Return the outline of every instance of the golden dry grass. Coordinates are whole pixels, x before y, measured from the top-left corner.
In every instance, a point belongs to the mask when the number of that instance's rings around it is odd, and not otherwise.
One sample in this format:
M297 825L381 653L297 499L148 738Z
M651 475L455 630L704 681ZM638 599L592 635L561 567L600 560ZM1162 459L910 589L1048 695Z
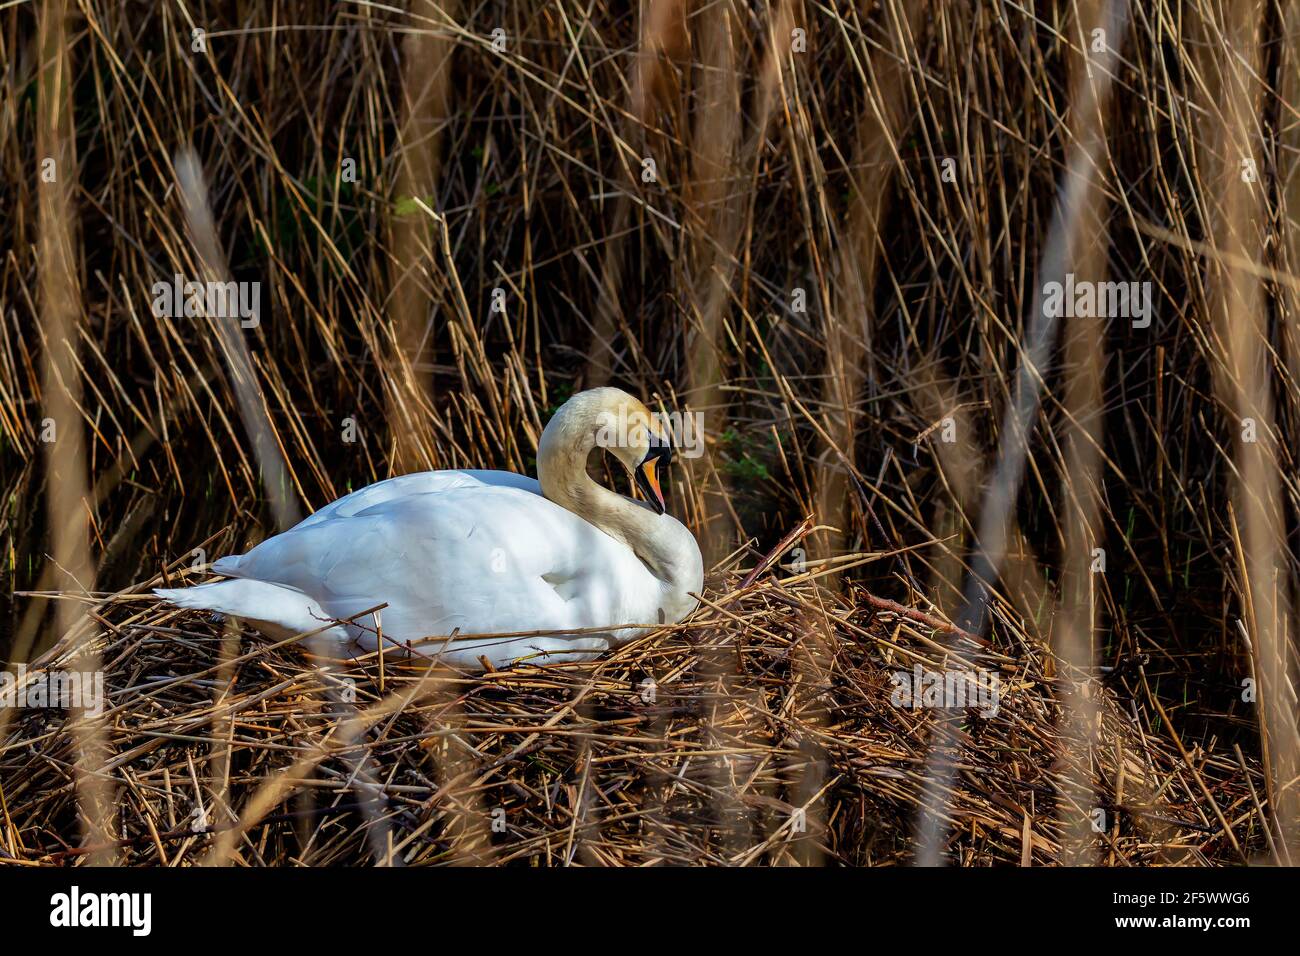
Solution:
M105 670L114 706L104 722L0 708L0 862L193 862L226 854L245 863L432 861L1230 863L1291 860L1300 839L1294 602L1300 577L1300 390L1295 206L1300 196L1300 21L1287 4L1185 0L956 4L927 0L483 4L272 1L231 14L226 5L31 1L0 7L0 567L0 658ZM371 665L356 675L359 707L339 697L346 668L163 608L142 595L148 582L189 578L347 491L404 470L473 466L531 472L540 428L567 394L608 380L669 411L705 413L707 452L676 469L670 498L716 568L698 618L591 665L425 684L419 699L363 727L364 715L417 678ZM891 709L886 675L917 652L937 664L964 649L944 620L972 629L1015 690L995 720ZM154 282L225 274L261 284L261 315L251 329L151 313ZM1151 326L1113 317L1042 322L1042 282L1064 273L1153 286ZM306 767L285 791L282 772L346 729L357 741ZM180 833L195 802L211 809L217 835ZM639 705L629 682L655 679L659 702ZM767 556L786 568L740 581ZM782 823L806 804L806 834Z

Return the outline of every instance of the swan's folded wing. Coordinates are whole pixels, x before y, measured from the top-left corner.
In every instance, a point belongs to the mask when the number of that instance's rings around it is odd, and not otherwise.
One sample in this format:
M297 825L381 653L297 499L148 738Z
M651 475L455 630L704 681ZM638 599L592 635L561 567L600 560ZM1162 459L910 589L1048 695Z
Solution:
M317 522L302 524L259 545L222 573L292 586L312 596L332 617L347 618L386 602L379 619L386 636L398 642L453 632L478 634L603 626L620 613L618 588L611 587L621 567L629 574L646 573L629 551L575 515L532 493L518 488L475 486L396 496L351 513L339 511ZM365 618L360 625L375 626Z
M319 524L328 519L353 516L377 505L411 496L439 493L466 488L489 487L509 487L540 495L540 487L536 479L510 472L483 470L442 470L403 475L381 481L357 490L326 505L298 524L295 529Z

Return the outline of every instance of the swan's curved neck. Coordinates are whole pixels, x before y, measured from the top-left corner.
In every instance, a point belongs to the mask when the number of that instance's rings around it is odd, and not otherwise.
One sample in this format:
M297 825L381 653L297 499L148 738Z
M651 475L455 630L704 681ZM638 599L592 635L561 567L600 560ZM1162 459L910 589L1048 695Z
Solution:
M586 473L587 462L596 445L596 414L575 414L571 403L554 416L545 429L539 443L537 460L539 481L543 495L555 503L571 511L630 548L652 573L670 588L684 592L699 589L702 571L699 548L688 529L669 515L659 515L648 506L604 488Z

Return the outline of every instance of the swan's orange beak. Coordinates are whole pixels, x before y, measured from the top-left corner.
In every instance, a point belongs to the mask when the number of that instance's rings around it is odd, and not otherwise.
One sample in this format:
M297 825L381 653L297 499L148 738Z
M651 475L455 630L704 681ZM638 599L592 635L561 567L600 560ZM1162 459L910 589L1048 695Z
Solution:
M658 468L661 461L667 462L671 460L671 446L666 445L652 448L637 469L635 474L636 482L650 503L660 515L665 513L666 505L661 486Z

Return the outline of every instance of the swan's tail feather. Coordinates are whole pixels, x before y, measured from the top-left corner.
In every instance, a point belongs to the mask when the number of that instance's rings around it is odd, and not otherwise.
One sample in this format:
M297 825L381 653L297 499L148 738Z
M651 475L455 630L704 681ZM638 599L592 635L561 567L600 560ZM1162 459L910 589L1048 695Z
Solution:
M211 611L244 619L274 639L281 640L299 634L318 631L332 620L313 599L296 589L270 583L245 579L232 579L180 589L154 589L155 594L178 607ZM341 643L349 642L350 636L344 626L336 625L324 631L323 635Z

